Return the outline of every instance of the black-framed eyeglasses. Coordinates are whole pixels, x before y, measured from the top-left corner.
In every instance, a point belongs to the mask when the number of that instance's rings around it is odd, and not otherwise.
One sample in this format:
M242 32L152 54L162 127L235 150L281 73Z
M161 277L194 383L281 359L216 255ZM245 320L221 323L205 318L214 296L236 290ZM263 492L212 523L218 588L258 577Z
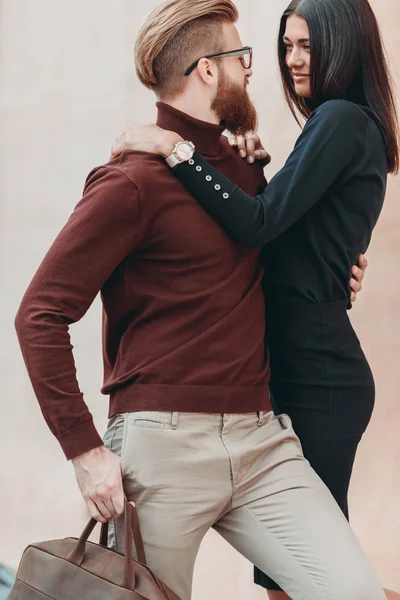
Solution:
M247 46L243 48L215 54L204 56L195 61L185 72L185 76L190 75L197 66L200 61L203 58L211 59L216 58L235 57L239 57L244 68L249 70L252 66L253 56L253 52L252 47Z

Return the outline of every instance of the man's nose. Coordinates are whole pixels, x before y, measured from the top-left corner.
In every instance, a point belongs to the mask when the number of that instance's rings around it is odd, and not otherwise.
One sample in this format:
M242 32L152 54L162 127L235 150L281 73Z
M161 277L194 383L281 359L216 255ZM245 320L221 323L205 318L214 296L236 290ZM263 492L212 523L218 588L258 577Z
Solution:
M253 70L252 68L248 68L247 70L246 68L246 78L249 78L253 76Z

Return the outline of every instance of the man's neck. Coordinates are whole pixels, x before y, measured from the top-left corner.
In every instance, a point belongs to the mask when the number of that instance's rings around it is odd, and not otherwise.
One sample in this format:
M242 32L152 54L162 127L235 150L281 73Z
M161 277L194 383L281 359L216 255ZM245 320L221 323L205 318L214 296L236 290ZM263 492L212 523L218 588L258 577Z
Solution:
M213 124L220 125L220 120L210 106L208 102L193 96L190 97L186 95L181 95L174 98L165 98L160 101L167 104L180 111L196 119Z
M163 129L174 131L179 134L182 138L193 142L200 153L209 156L216 156L221 150L221 138L224 128L215 122L215 116L205 111L194 110L186 104L159 102L157 104L158 111L157 118L157 125Z

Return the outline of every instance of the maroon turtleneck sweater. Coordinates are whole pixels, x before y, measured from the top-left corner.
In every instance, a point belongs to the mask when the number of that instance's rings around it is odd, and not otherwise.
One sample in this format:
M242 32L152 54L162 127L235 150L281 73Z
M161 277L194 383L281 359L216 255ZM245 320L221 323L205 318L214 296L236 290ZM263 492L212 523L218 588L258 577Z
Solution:
M257 252L234 242L188 193L160 157L146 153L126 152L115 160L91 172L87 179L82 199L45 257L24 297L16 319L16 329L29 375L46 421L69 459L103 444L78 385L68 325L81 320L100 291L104 309L103 332L104 381L102 392L110 395L109 416L122 412L147 410L216 413L243 413L270 409L268 390L269 364L264 342L264 300L260 282L262 274ZM214 166L249 194L255 196L265 185L262 168L242 160L223 137L221 127L194 119L170 106L159 103L157 124L195 142L198 151L207 157Z

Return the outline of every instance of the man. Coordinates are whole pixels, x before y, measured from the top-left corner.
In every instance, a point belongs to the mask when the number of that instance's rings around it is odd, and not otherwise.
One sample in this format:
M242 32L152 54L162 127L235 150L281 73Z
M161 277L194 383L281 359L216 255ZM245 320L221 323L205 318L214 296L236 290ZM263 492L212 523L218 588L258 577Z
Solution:
M184 600L189 600L196 553L205 534L211 526L259 568L271 575L293 599L384 599L379 582L332 497L303 456L288 416L274 417L268 393L269 366L264 344L264 300L260 284L262 273L257 252L234 243L189 196L161 159L145 153L126 153L89 174L82 199L40 266L23 300L15 323L26 365L45 418L75 469L78 483L92 516L103 522L122 514L124 494L137 505L149 566ZM245 90L252 72L236 28L237 10L229 0L173 0L151 14L139 36L136 57L138 75L158 95L158 124L194 141L198 150L253 196L265 183L261 167L244 162L221 136L223 119L233 133L253 128L256 116ZM104 309L104 393L110 395L110 421L103 445L77 383L68 326L83 317L100 290ZM112 522L110 544L117 550L125 550L120 517ZM185 78L185 71L196 61L197 78ZM220 57L197 59L214 53Z

